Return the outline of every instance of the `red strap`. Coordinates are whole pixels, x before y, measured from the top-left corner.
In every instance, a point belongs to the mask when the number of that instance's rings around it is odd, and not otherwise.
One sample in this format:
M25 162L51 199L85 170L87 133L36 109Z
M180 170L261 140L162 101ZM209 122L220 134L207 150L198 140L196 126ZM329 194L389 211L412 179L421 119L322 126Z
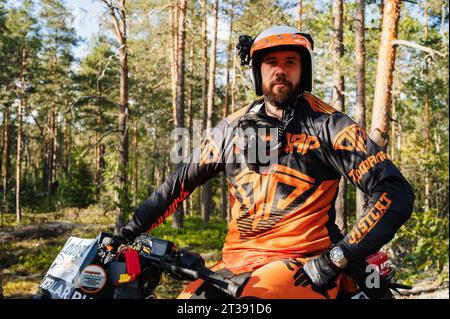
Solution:
M133 249L129 249L125 251L125 259L127 272L130 277L131 277L131 281L135 280L140 273L141 273L141 269L140 265L139 256L137 251Z
M126 263L127 273L131 276L133 275L138 276L141 272L139 257L138 253L135 249L130 249L125 252L125 259Z

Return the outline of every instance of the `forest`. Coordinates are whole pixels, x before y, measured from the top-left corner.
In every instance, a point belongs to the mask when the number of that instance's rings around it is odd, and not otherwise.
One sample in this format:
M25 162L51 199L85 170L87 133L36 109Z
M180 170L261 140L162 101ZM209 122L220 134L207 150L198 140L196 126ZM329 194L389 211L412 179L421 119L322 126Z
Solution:
M290 25L310 34L314 40L314 81L312 93L355 120L386 153L412 185L416 197L413 215L384 249L392 255L402 281L410 284L427 276L435 276L437 282L448 281L449 213L449 6L448 0L240 0L88 0L0 0L0 275L5 297L29 297L70 234L94 237L100 231L114 231L126 224L136 209L177 167L172 157L175 128L184 128L189 134L189 145L193 148L222 119L255 99L249 68L241 64L235 50L239 35L255 36L271 25ZM171 238L180 245L188 245L218 259L230 216L230 205L226 179L223 173L197 189L155 233ZM349 181L342 179L336 203L337 222L343 234L350 231L368 198ZM89 37L79 36L80 27L92 31ZM161 291L163 296L174 297L169 280L168 291ZM60 221L55 229L40 228ZM95 17L90 11L94 6L99 10ZM81 26L75 27L75 19L81 20Z

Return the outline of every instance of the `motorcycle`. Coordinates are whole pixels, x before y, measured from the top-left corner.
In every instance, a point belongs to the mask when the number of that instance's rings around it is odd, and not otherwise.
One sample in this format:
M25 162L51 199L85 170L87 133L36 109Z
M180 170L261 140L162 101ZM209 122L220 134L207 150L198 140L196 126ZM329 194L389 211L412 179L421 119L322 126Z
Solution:
M159 285L163 273L167 273L180 280L192 280L201 279L224 292L232 298L238 298L242 292L243 285L207 268L203 259L200 254L184 249L179 249L173 242L143 234L135 239L133 243L125 244L118 242L115 237L110 234L101 232L95 239L85 239L71 236L67 241L49 268L39 286L35 299L158 299L154 291ZM367 266L372 267L383 283L387 290L410 289L413 287L396 284L392 280L396 270L389 264L387 253L379 252L367 258ZM358 267L352 276L357 282L356 289L341 293L338 297L354 299L385 298L393 297L392 293L380 292L376 289L369 290L367 276L361 272L362 268Z

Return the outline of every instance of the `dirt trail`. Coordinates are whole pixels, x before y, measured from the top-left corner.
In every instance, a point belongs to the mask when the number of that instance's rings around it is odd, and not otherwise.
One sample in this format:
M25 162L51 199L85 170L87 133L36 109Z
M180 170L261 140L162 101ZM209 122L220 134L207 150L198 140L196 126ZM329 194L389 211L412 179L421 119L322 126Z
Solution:
M440 284L437 278L433 277L433 278L426 279L418 282L414 284L413 289L409 291L403 290L401 291L402 295L396 295L396 299L450 299L449 292L449 282L448 280L441 283ZM444 271L448 272L448 267Z
M40 238L46 239L48 238L57 237L67 232L72 230L76 227L81 225L69 222L46 222L46 223L34 225L12 228L8 231L4 231L0 232L0 244L13 240L33 239Z

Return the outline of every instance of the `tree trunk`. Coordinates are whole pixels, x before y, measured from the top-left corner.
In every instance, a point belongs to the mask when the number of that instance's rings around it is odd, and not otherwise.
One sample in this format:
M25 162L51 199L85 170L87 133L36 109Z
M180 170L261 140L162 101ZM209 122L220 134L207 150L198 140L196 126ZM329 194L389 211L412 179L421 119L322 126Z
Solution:
M237 61L237 54L233 54L233 73L231 87L231 93L230 91L231 97L231 113L234 113L236 109L236 79Z
M96 165L95 170L95 191L96 201L100 200L101 183L101 179L100 164L101 160L100 155L101 143L97 143L95 150L96 159L95 160ZM100 130L102 126L102 120L100 106L97 111L97 122L96 139L97 142L100 138Z
M424 117L424 137L425 145L424 149L425 155L427 162L430 157L429 150L430 152L430 135L429 131L430 121L430 104L429 95L426 85L425 88L425 94ZM425 212L430 210L430 200L431 196L430 191L430 171L427 164L425 168L424 203L424 208ZM429 5L427 1L425 1L424 6L424 41L426 42L428 39L428 11ZM428 56L425 60L425 77L429 76L428 75ZM428 83L428 79L425 79L425 83Z
M174 122L176 122L176 118L177 116L176 112L177 106L177 83L178 77L177 52L177 41L178 37L177 32L178 29L177 24L177 20L176 20L178 8L177 5L177 0L175 3L171 3L169 7L169 26L171 35L169 45L169 52L171 75L172 102L172 109Z
M195 42L194 39L191 43L189 55L189 81L188 94L187 105L188 103L187 112L187 121L189 136L189 150L193 150L193 119L194 112L193 111L193 104L194 82L194 73L195 61L194 50ZM186 212L188 215L192 215L193 211L192 205L193 197L190 197L186 199L187 206L186 204Z
M355 42L356 46L356 94L357 98L356 105L356 122L361 128L366 129L366 115L365 92L365 62L366 58L365 47L365 0L357 0L356 3L357 7L356 20L357 27L356 28L356 38ZM368 199L364 193L357 188L356 191L356 213L357 219L361 214L367 205Z
M333 14L333 28L334 32L333 49L333 62L334 66L333 77L333 94L332 103L334 107L341 112L345 112L344 85L344 78L342 70L344 49L343 42L343 0L333 0L332 10ZM336 214L336 224L344 235L347 231L346 200L346 194L347 184L345 179L342 177L339 184L339 188L335 206Z
M194 82L194 62L195 64L194 48L195 42L194 44L194 40L191 44L189 56L189 81L188 94L187 105L188 103L187 110L187 124L190 137L190 143L191 143L193 131L193 104ZM189 146L192 147L192 145Z
M51 176L50 182L51 188L51 196L55 195L57 190L57 188L55 188L57 165L57 160L58 142L57 138L58 134L58 126L57 121L58 115L58 111L59 107L56 103L55 105L52 116L52 145Z
M203 120L203 128L205 131L207 124L207 97L208 81L207 48L207 4L206 0L202 0L202 25L201 29L202 35L202 56L201 58L203 66L202 73L202 98Z
M22 58L20 70L20 101L18 106L17 119L18 123L17 140L17 146L16 169L16 219L18 223L21 223L22 217L21 204L20 200L21 184L21 179L22 171L21 173L22 155L22 133L23 115L23 111L25 107L25 73L26 61L27 57L25 47L22 50Z
M28 185L28 175L29 171L30 155L30 132L29 121L27 121L26 126L26 130L24 144L24 164L23 181L22 185L24 189L27 189ZM25 116L27 116L29 112L27 110L27 115ZM34 182L37 183L37 181Z
M138 133L137 122L135 122L135 124L133 134L134 157L134 169L133 173L134 191L133 202L134 206L137 206L137 202L139 189L139 182L138 177L139 179L138 172Z
M300 32L302 29L302 13L303 9L302 0L298 0L298 17L297 28Z
M49 175L49 169L50 159L49 161L50 156L49 151L50 153L50 137L45 137L43 145L42 144L44 157L42 161L42 181L41 185L42 189L47 191L47 197L48 195L48 187L49 181L48 183ZM49 125L50 123L50 118L49 116L48 123Z
M380 18L381 16L379 23L379 30L381 30L382 29L384 13L384 0L380 0L378 3L379 13L380 11Z
M57 110L58 106L57 95L55 94L53 99L50 113L49 124L50 131L49 134L47 158L47 177L46 182L48 201L50 206L52 202L52 198L54 191L54 180L56 161L57 131ZM57 76L56 71L58 63L57 54L57 44L55 44L52 69L52 76L53 80L54 92L58 91L57 82Z
M117 40L119 44L119 106L119 128L120 132L119 153L119 159L116 185L118 190L115 195L115 199L118 206L116 213L115 234L125 225L124 215L130 206L128 191L128 177L127 173L129 149L128 132L128 58L127 35L127 25L125 0L121 0L118 7L114 6L112 1L102 0L109 9Z
M435 206L438 213L440 213L441 201L441 190L442 184L439 182L437 182L435 188L436 186L435 197ZM440 154L441 145L441 135L439 134L438 133L436 128L434 128L434 134L433 132L435 144L435 151L437 156L441 155Z
M371 127L370 136L373 140L385 150L388 144L389 130L389 123L391 103L391 93L393 81L393 75L395 64L395 47L391 42L397 38L398 27L398 23L400 15L401 0L387 0L384 4L380 46L379 46L376 78Z
M224 103L224 117L227 117L229 113L230 95L230 70L232 63L231 59L233 58L233 32L234 12L234 8L235 4L234 0L233 0L229 9L230 22L229 29L229 36L227 50L226 78L225 102ZM229 207L228 202L228 192L226 180L226 175L224 171L221 175L221 217L227 220Z
M397 116L395 100L395 96L393 93L392 100L392 113L391 120L392 124L391 125L391 138L392 142L390 146L390 159L393 161L397 160L396 159L396 147L395 143L397 135L396 128L398 119Z
M208 46L207 39L207 0L202 0L201 4L202 12L202 24L201 28L202 42L202 54L201 58L203 67L202 70L202 111L203 109L202 128L205 132L207 128L207 100L208 78L207 50ZM199 197L200 202L199 205L202 217L204 221L208 218L204 217L206 213L207 206L206 199L210 191L210 185L209 181L201 187L201 194Z
M72 140L71 133L71 123L70 119L65 118L64 137L64 170L66 175L70 177L71 171L71 142L72 144L71 138Z
M401 162L402 158L401 154L402 142L402 126L400 121L398 121L397 124L398 129L397 132L396 148L397 150L397 161Z
M120 156L120 161L119 165L120 169L119 174L119 181L118 186L121 192L121 197L120 203L129 208L128 183L128 177L127 175L129 143L128 138L128 57L126 33L125 6L123 0L121 9L123 13L122 28L123 35L121 38L121 49L119 50L120 70L120 89L119 87L120 103L119 125L120 129L120 144L119 148ZM118 213L122 215L123 211ZM122 226L119 222L118 226Z
M3 188L3 208L2 213L9 213L8 197L9 189L9 182L8 184L10 169L10 140L9 136L10 126L9 122L10 120L10 107L9 103L4 103L4 108L3 131Z
M213 36L211 46L211 53L209 69L208 87L207 100L207 110L206 131L208 135L211 132L212 128L212 116L214 103L215 89L215 82L216 60L217 38L218 16L218 0L215 0L213 8ZM212 213L212 192L211 181L208 180L204 185L203 189L202 198L202 217L204 222L206 223L209 221L209 217Z
M230 19L229 30L229 34L227 50L226 78L225 98L224 105L224 111L223 113L224 117L228 116L229 112L230 100L230 69L232 64L233 50L232 52L233 46L233 35L234 29L233 31L234 9L235 4L234 0L231 2L231 6L229 12Z
M174 123L176 128L184 128L184 97L185 75L185 28L187 4L187 0L180 0L179 5L180 3L178 19L177 47L177 79L176 102L176 115ZM173 216L172 223L172 228L183 228L184 213L184 209L183 205L179 205ZM178 142L182 142L183 138L180 136Z

